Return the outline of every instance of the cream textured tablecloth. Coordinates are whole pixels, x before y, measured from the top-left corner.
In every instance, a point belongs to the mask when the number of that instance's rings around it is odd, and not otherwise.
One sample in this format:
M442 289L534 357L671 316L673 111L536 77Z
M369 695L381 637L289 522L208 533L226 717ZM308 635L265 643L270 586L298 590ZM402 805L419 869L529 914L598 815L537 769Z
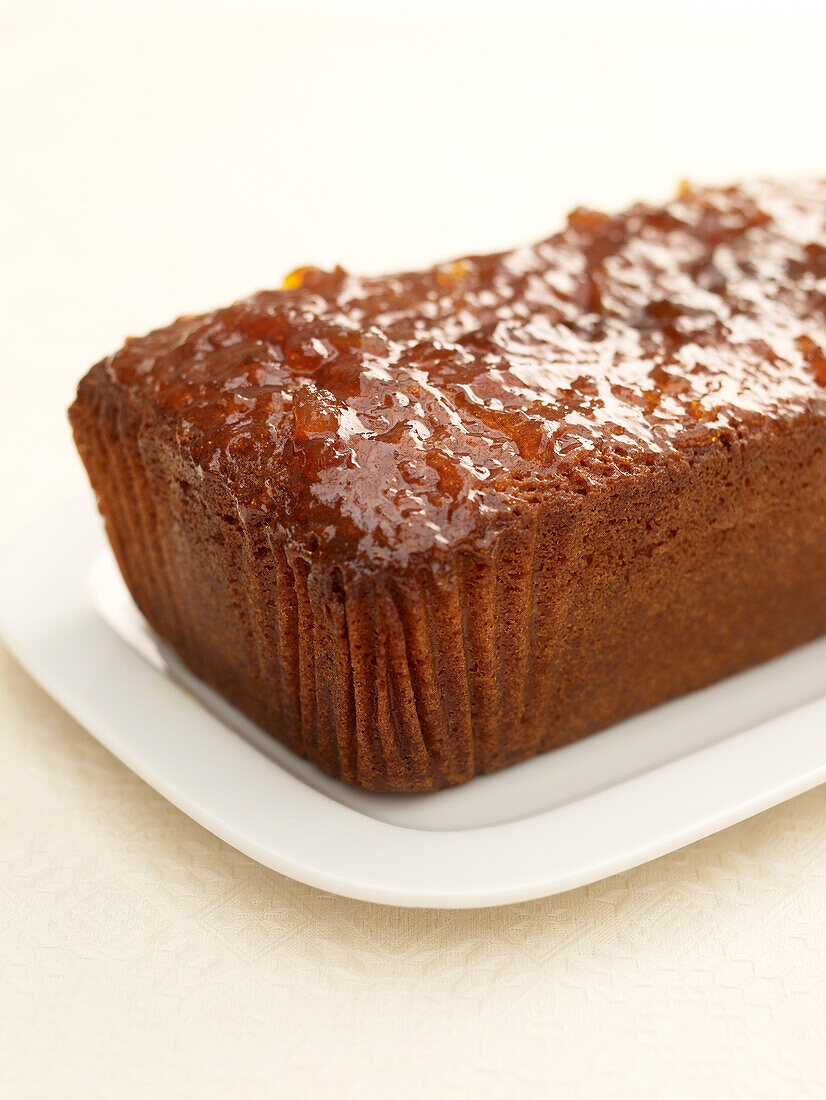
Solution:
M0 1096L12 1098L418 1097L671 1096L800 1097L826 1095L826 788L818 789L726 832L627 874L548 900L477 912L403 911L337 899L278 876L232 850L174 809L101 748L0 649ZM824 171L822 29L797 16L778 25L578 23L524 27L490 15L436 23L435 7L406 27L384 15L366 23L212 8L25 8L0 9L0 207L1 537L85 487L63 417L74 383L88 365L130 333L270 284L304 261L379 269L505 245L550 230L567 205L663 196L681 175L716 179L748 172Z

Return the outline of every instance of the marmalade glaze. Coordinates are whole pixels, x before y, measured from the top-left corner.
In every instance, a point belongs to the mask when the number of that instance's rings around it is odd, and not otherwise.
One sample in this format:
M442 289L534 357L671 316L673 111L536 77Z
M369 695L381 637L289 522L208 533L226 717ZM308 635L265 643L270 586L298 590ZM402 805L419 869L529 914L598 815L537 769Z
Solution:
M323 547L345 558L405 562L411 555L449 549L492 528L489 522L547 495L581 493L681 453L687 456L753 429L826 412L826 180L786 184L759 182L724 189L684 189L663 207L637 205L614 217L583 209L572 212L565 230L535 246L443 264L424 272L360 279L342 270L299 269L282 287L132 340L101 365L111 378L173 421L180 446L201 467L228 481L242 516L270 523L310 552Z

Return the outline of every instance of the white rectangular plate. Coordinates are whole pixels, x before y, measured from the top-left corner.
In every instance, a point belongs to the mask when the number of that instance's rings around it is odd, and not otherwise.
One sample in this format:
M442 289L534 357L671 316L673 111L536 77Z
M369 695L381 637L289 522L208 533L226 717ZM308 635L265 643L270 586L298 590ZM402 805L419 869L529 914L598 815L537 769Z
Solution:
M293 878L342 895L389 904L438 907L477 907L540 897L582 885L657 857L752 815L826 780L826 639L572 745L451 790L416 796L370 794L333 781L261 731L185 670L168 647L153 635L130 599L108 550L92 503L68 506L20 535L0 556L0 628L9 646L36 680L102 743L138 775L195 820L250 857Z

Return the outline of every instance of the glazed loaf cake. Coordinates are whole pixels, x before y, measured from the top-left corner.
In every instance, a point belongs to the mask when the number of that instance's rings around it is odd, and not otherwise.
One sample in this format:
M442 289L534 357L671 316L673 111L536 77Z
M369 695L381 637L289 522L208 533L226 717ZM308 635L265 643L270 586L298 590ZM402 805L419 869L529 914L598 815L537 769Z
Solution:
M664 207L638 205L615 217L577 209L561 232L534 247L443 264L421 273L362 279L341 270L300 269L277 289L131 340L84 377L69 415L123 576L146 619L197 674L268 731L335 777L377 791L427 791L458 783L561 745L788 650L826 632L826 181L684 190Z

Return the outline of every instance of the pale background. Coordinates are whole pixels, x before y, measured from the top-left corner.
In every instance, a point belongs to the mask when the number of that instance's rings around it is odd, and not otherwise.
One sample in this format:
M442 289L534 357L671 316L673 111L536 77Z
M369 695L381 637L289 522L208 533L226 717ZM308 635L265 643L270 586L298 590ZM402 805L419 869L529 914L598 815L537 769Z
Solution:
M567 206L665 197L682 176L718 181L749 173L826 172L826 24L816 22L816 4L680 6L678 11L594 1L568 12L538 4L372 5L362 19L345 18L331 1L304 8L128 5L0 6L0 470L0 540L86 486L63 415L79 375L129 334L278 282L286 271L307 261L377 271L530 240L554 229ZM262 869L192 823L116 762L39 690L0 647L0 1096L13 1098L136 1097L384 1097L705 1096L792 1097L826 1095L826 787L637 871L553 899L472 913L402 911L336 899Z

